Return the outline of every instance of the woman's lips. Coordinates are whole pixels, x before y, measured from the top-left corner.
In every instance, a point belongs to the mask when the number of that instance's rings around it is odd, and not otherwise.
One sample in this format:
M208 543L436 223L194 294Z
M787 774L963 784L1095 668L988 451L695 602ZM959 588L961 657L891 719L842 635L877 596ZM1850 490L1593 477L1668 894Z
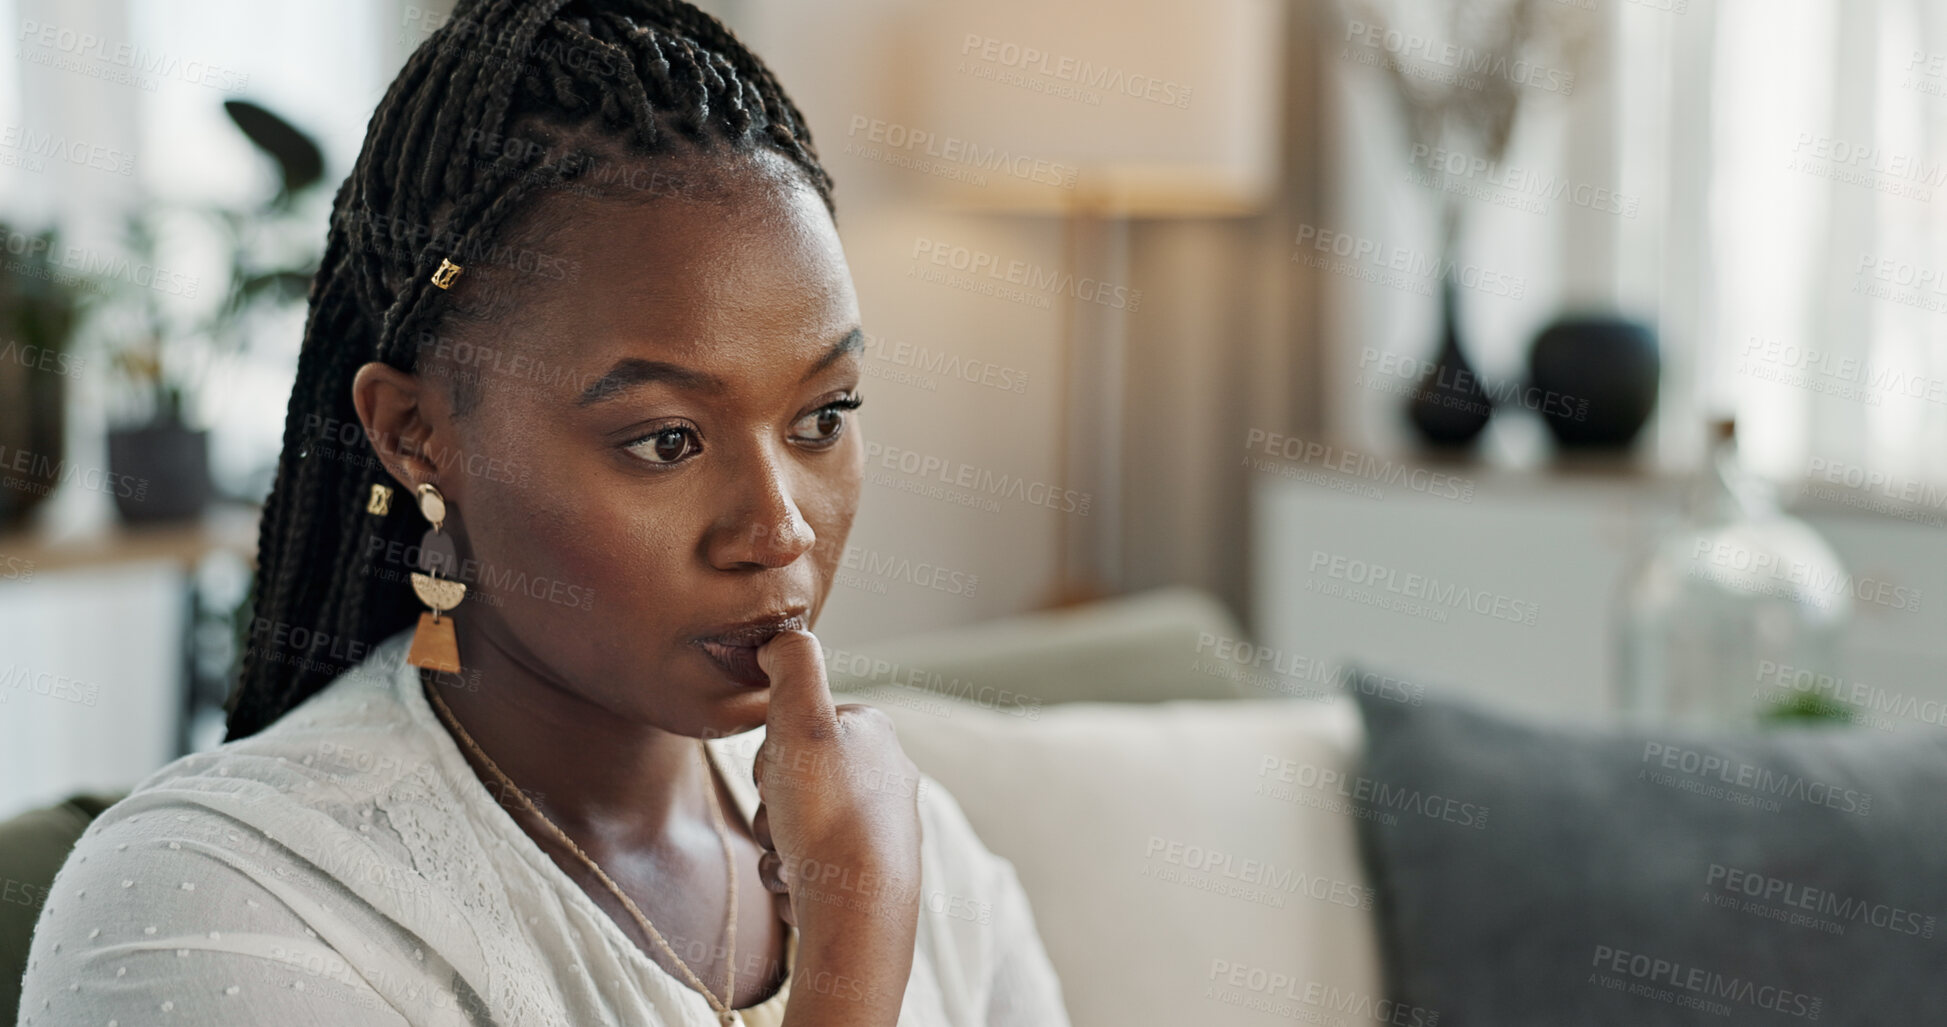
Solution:
M803 629L805 621L803 613L794 611L756 619L709 636L694 638L693 642L734 682L749 687L760 688L769 686L769 680L757 661L756 651L784 630Z
M770 682L757 660L757 645L734 645L712 640L698 640L696 644L726 676L739 685L756 688L768 687Z

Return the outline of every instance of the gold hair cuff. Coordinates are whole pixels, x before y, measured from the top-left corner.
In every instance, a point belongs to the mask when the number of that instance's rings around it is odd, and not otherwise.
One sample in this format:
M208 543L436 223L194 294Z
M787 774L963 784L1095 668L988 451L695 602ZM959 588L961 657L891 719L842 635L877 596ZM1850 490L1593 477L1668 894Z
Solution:
M434 285L444 290L449 288L457 276L463 269L460 265L455 264L449 259L443 258L440 266L433 274L431 280Z

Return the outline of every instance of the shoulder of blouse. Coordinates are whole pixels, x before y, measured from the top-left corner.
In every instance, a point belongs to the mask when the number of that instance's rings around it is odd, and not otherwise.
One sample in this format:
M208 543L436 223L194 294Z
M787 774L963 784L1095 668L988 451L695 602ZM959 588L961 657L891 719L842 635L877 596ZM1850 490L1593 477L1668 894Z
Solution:
M36 926L27 978L39 986L40 1004L63 1002L70 985L126 991L128 999L161 997L183 1010L202 1009L191 993L224 974L223 999L268 985L302 994L314 1006L334 995L349 1004L333 1022L401 1022L348 961L365 939L389 937L384 915L432 907L441 898L412 877L410 857L375 814L378 800L405 778L437 773L434 754L416 735L398 698L396 673L384 662L395 646L385 645L258 734L175 760L152 773L88 825L52 883ZM267 1013L261 1005L219 1002L205 1011L248 1008ZM106 996L94 1007L135 1013Z
M942 990L977 1012L975 1021L995 1027L1065 1027L1069 1023L1062 987L1041 939L1034 914L1012 861L990 850L980 838L955 797L935 779L922 773L919 796L924 831L921 912L922 935L926 937Z
M262 886L319 876L341 877L352 871L350 860L369 862L390 855L372 824L375 803L403 778L432 771L433 755L410 728L383 658L394 648L389 642L258 734L178 758L153 772L91 822L69 854L60 875L88 880L90 887L118 892L117 901L139 903L137 893L186 866L203 865L204 880L177 880L178 890L233 888L261 897Z
M107 825L141 812L182 805L197 806L219 812L243 802L258 807L323 810L367 805L399 779L435 765L435 754L412 722L398 694L407 634L402 632L378 644L361 660L258 733L171 761L142 779L126 798L104 811L94 824ZM193 812L179 809L170 815L180 822Z

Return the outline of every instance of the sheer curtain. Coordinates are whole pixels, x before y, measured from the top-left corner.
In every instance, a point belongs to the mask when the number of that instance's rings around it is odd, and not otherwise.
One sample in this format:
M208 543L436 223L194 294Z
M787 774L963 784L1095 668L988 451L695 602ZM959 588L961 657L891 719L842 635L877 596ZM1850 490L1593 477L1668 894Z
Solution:
M1726 0L1693 11L1716 25L1691 29L1709 40L1668 65L1709 85L1708 97L1672 92L1671 104L1710 103L1707 152L1673 151L1675 174L1694 162L1707 181L1708 300L1697 313L1701 345L1697 402L1735 411L1747 459L1771 476L1850 486L1881 500L1920 502L1947 486L1947 270L1947 151L1940 128L1947 109L1947 14L1932 0ZM1708 61L1707 69L1682 68L1682 59Z

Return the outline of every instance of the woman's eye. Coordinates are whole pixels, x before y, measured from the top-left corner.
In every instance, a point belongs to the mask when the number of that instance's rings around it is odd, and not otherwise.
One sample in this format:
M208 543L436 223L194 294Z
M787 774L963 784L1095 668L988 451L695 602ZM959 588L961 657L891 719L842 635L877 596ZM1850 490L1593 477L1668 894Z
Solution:
M658 431L632 443L627 447L630 451L647 462L661 464L676 463L696 450L694 434L689 429L672 427Z
M863 402L861 398L854 396L827 405L809 414L797 423L795 437L816 445L828 444L835 441L842 433L847 419L847 411L855 409Z

